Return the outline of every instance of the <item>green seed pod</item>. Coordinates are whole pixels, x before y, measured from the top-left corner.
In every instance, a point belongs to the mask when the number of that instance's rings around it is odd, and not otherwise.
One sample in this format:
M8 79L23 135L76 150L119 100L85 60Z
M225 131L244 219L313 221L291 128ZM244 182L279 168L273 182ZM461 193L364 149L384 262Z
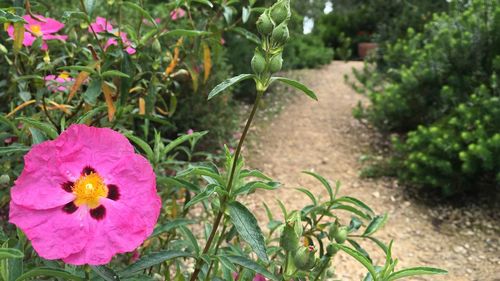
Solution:
M290 18L291 14L290 5L289 0L283 0L276 3L271 7L271 11L270 12L272 20L277 24L279 24Z
M284 22L277 26L273 31L271 37L272 42L273 42L279 45L283 45L289 38L289 32L286 22Z
M309 270L313 268L316 262L315 254L315 250L313 246L305 247L306 246L301 246L295 253L294 257L293 255L293 260L294 264L298 269L303 270Z
M286 251L290 252L294 251L298 248L299 244L299 238L295 232L294 228L290 225L287 224L283 230L283 231L280 237L280 246Z
M253 70L256 74L260 74L264 72L266 67L266 61L262 54L257 50L256 50L253 57L251 61L251 66Z
M269 16L265 11L258 19L256 23L257 28L260 34L264 35L269 35L273 30L274 26Z
M270 61L269 68L270 72L273 73L277 72L281 70L283 61L282 57L282 53L278 53L280 54L277 54L273 57L272 57Z
M157 53L161 53L162 49L161 50L161 45L158 39L156 37L154 41L153 40L152 49Z
M338 230L334 236L336 242L340 244L344 243L347 238L348 232L347 227L343 226L341 227L339 227Z

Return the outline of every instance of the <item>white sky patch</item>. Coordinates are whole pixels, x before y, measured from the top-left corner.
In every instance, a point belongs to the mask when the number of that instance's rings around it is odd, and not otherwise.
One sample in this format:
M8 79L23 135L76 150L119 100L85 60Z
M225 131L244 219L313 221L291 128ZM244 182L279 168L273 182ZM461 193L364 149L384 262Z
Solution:
M303 30L304 34L308 34L312 32L314 25L314 21L313 19L308 17L304 17L303 26Z
M329 2L326 2L324 10L324 13L327 14L333 11L333 5L331 1L327 1Z

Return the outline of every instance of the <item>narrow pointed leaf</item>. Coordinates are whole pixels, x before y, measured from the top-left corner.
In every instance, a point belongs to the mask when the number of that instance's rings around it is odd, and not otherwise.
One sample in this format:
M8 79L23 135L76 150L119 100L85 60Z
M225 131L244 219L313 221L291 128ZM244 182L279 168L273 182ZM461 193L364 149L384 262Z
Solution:
M365 230L363 234L363 236L368 236L374 233L382 227L386 222L388 218L387 212L385 215L379 216L374 217Z
M445 270L429 267L416 267L412 268L407 268L393 273L388 277L387 281L390 281L407 277L421 275L428 275L441 274L445 274L449 273Z
M79 276L73 274L69 272L62 269L43 267L39 267L34 269L33 269L23 274L16 279L16 281L21 281L29 279L40 276L53 277L61 278L63 280L69 280L84 281L85 279Z
M278 81L282 82L291 86L303 92L311 98L317 101L318 99L314 92L306 86L299 82L295 80L283 77L274 77L270 79L273 82L277 80Z
M20 250L11 248L0 248L0 259L11 258L16 258L16 259L25 257L24 256L24 255Z
M150 267L164 262L165 261L181 257L192 257L192 254L186 252L174 250L168 250L149 254L143 257L133 264L123 270L118 274L122 277L128 277L140 272L145 269Z
M209 100L216 96L228 88L235 84L240 82L254 77L254 75L252 74L242 74L231 78L224 81L218 85L209 93L208 100Z
M271 280L280 280L265 268L265 267L258 263L243 256L229 255L230 256L226 256L229 261L251 270L262 275L267 278Z

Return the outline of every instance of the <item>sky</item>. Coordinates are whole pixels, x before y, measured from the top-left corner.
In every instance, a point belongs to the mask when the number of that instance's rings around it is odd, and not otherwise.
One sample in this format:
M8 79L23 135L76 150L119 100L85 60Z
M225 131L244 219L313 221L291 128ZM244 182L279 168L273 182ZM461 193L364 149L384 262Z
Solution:
M304 34L308 34L311 33L314 26L314 21L312 18L306 17L305 16L303 26ZM326 14L330 13L333 9L332 2L330 1L328 1L325 6L324 11L325 15Z

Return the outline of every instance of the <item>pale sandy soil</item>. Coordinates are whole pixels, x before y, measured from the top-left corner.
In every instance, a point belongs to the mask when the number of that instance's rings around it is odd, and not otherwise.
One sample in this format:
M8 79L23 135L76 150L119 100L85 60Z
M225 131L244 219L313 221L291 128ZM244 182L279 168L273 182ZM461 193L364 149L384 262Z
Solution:
M261 116L251 130L251 139L244 152L247 162L251 167L260 169L285 185L281 190L273 192L265 191L254 194L249 203L257 212L263 227L266 220L262 202L267 202L279 217L279 212L275 199L279 198L290 208L299 209L309 203L308 198L293 189L300 186L307 187L318 196L326 196L325 190L311 177L300 173L304 170L312 170L331 180L340 180L342 184L341 194L357 197L366 202L378 213L388 212L390 216L389 222L376 236L387 242L395 238L394 254L399 260L399 268L411 266L431 266L444 268L449 271L449 275L418 278L409 280L476 280L481 281L500 280L500 262L498 221L488 216L484 217L481 210L472 209L468 210L439 206L431 208L407 198L395 180L387 179L369 180L358 177L362 165L359 158L370 151L370 143L376 135L352 117L352 108L363 98L344 83L344 74L350 75L353 67L362 67L360 62L335 62L320 69L300 72L301 80L308 84L317 94L320 101L316 103L305 96L298 96L288 103L280 114L267 120ZM334 263L338 280L360 280L365 271L347 255L337 254ZM363 243L375 262L383 263L378 249L368 243Z

